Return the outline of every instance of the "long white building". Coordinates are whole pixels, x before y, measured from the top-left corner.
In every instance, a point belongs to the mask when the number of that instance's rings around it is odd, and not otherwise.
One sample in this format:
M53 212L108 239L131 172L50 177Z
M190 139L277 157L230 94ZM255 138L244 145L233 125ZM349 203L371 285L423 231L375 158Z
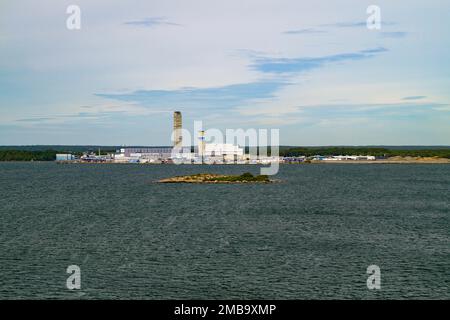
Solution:
M223 144L213 143L206 143L205 146L204 151L204 155L208 157L214 157L233 156L242 157L244 154L244 150L238 146L231 144L226 144L228 143Z

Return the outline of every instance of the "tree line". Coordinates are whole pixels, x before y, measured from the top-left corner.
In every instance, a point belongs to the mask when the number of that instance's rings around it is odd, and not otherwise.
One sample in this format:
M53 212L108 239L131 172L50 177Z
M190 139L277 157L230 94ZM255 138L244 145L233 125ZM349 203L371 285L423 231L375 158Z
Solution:
M17 150L0 150L0 161L54 161L58 152L54 150L37 151Z

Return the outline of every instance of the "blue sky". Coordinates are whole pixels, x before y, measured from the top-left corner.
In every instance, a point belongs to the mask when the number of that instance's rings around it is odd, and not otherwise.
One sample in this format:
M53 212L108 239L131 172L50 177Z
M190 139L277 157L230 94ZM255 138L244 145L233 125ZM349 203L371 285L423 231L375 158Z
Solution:
M205 0L124 1L114 0L42 1L18 0L0 2L0 145L40 144L166 145L170 144L171 117L174 110L182 111L186 129L192 129L194 120L202 120L205 128L232 129L280 128L281 145L450 145L450 58L450 4L439 1L379 1L375 3L356 0L329 1L261 0L212 2ZM75 3L81 7L81 30L71 31L66 28L66 7ZM366 7L376 4L381 8L381 30L366 29Z

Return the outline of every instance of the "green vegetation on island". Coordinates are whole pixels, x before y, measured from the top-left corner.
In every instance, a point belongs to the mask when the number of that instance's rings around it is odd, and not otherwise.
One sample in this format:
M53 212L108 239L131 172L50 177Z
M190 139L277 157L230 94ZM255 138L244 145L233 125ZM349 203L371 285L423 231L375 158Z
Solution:
M267 175L259 175L255 176L247 172L241 175L231 175L209 174L205 173L183 176L176 176L176 177L159 180L160 183L203 183L207 184L212 183L268 183L272 182Z
M270 181L267 175L259 175L255 176L248 172L238 176L228 175L227 175L216 177L209 178L208 181L215 181L234 182L270 182Z

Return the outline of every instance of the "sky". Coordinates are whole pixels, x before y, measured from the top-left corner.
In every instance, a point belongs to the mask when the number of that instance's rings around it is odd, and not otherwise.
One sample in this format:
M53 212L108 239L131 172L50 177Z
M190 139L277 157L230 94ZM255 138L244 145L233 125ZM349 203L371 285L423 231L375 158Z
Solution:
M344 0L340 1L262 0L228 1L206 0L58 0L0 0L0 145L70 144L115 145L171 145L172 111L182 111L184 128L193 130L194 121L202 121L205 129L279 129L280 145L450 145L450 2L439 0L384 1ZM66 23L70 15L66 11L69 5L78 5L81 11L81 29L69 30ZM369 5L378 5L381 13L381 29L369 29L365 23L370 15L366 11Z

